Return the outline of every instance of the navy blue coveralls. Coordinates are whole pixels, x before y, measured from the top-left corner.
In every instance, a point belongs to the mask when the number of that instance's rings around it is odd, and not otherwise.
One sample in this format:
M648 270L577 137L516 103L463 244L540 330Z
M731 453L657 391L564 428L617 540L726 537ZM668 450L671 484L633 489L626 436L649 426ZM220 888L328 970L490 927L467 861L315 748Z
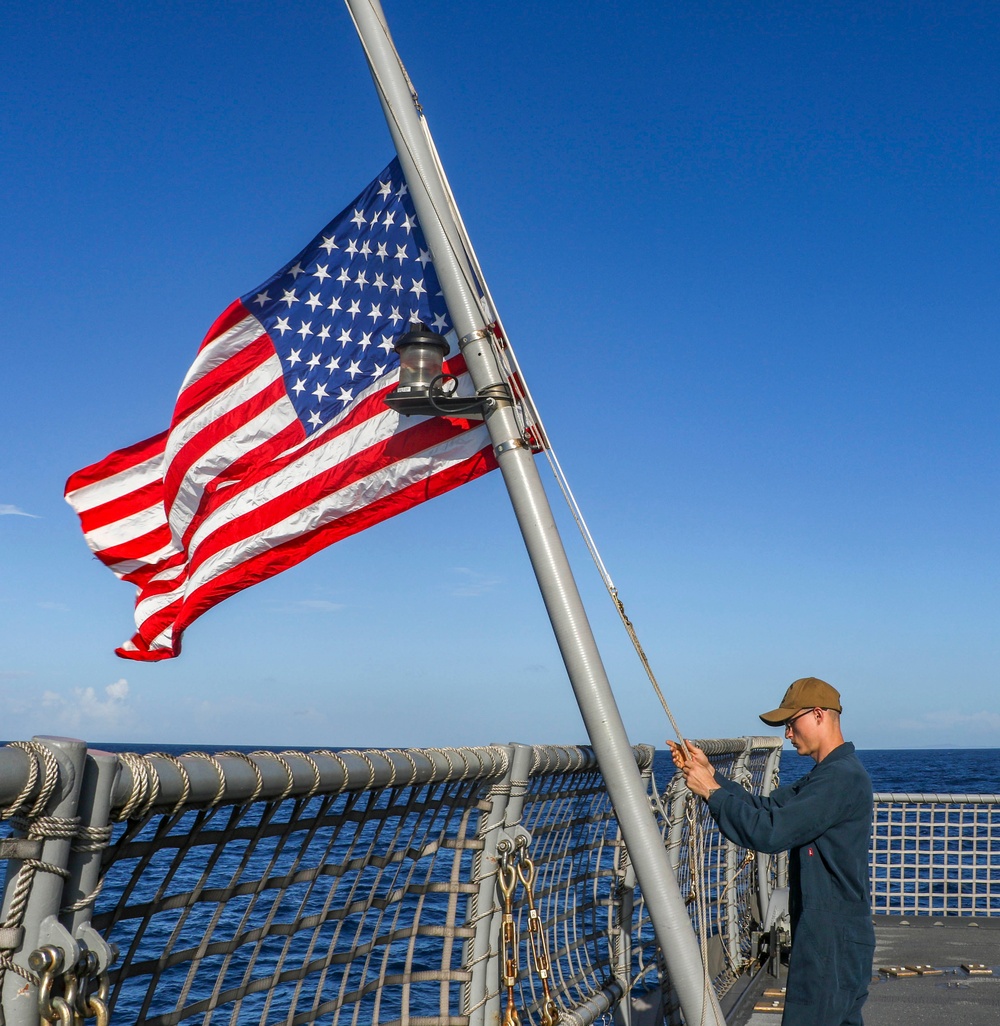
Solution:
M792 934L783 1026L862 1026L861 1008L867 997L874 951L874 932L871 919L868 859L873 808L872 782L849 741L837 747L800 780L772 792L768 797L758 797L717 773L718 790L712 793L707 803L724 836L751 850L771 853L789 849L789 906Z

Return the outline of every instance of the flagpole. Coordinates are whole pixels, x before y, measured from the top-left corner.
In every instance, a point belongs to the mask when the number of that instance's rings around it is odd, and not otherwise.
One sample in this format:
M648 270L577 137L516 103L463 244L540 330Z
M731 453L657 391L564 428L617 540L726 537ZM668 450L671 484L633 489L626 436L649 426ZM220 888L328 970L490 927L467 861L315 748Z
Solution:
M510 400L500 400L486 414L486 424L571 684L610 796L685 1020L703 1026L724 1026L723 1016L703 965L698 945L643 783L532 454L525 445ZM462 234L453 217L451 194L438 172L435 157L406 72L398 58L379 0L345 0L362 42L422 230L426 238L468 369L478 392L502 393L505 384L486 331L491 319L480 303L474 274L462 243Z

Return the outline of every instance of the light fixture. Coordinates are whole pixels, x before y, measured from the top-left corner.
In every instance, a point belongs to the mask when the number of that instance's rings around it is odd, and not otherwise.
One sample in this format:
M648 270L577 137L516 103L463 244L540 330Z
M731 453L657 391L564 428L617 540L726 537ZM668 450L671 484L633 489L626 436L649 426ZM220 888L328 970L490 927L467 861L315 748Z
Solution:
M482 419L485 400L475 396L455 396L458 383L457 378L442 371L443 360L450 350L448 341L421 321L410 323L408 331L397 340L394 347L400 359L399 385L385 397L385 404L403 415L446 416L460 416L471 419Z

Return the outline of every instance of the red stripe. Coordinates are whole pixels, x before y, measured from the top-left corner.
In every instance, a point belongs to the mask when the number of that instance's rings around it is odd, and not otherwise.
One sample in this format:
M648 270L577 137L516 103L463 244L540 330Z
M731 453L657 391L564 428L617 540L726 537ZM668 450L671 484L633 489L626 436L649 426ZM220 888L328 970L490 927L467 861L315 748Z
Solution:
M205 404L235 385L269 359L277 357L267 333L263 333L184 389L178 397L173 414L172 425L177 425Z
M199 348L199 353L219 336L234 327L247 317L249 312L240 299L236 299L219 316L209 329Z
M171 459L164 478L164 505L168 510L172 507L182 483L192 466L197 464L202 471L210 467L216 476L227 471L226 466L212 467L213 459L204 459L218 444L234 433L237 429L255 418L286 395L283 383L276 379L258 393L249 397L206 425L186 440L178 451ZM304 437L304 430L300 430L299 437Z
M119 521L123 521L145 510L159 502L162 509L163 491L163 481L159 479L117 498L78 513L83 530L86 534Z
M466 427L443 418L434 418L423 422L410 429L382 440L366 449L353 453L340 463L328 468L248 512L228 521L199 542L189 556L189 574L193 572L205 559L230 545L254 536L278 523L295 511L307 508L321 499L374 472L421 453L464 432ZM218 501L204 511L206 516L231 497L231 489L226 488L217 495ZM289 460L275 461L285 467Z
M145 621L131 640L138 651L130 651L123 647L115 650L120 657L142 661L156 661L173 657L180 653L180 635L175 629L172 634L172 647L166 648L152 649L152 641L173 624L182 604L179 599L166 606L156 614Z
M487 473L497 466L491 447L486 447L465 460L343 516L336 521L287 541L236 566L189 593L174 627L175 646L179 645L179 636L196 618L223 599L243 589L273 576L297 564L321 549Z
M164 431L150 438L114 452L97 462L72 474L68 480L65 491L66 495L83 487L97 483L137 466L163 453L168 432Z
M197 510L191 518L182 538L182 546L187 551L192 537L201 521L215 505L214 497L220 489L225 488L227 498L239 493L264 474L260 471L304 437L304 430L300 422L296 420L256 449L250 450L229 466L224 475L205 484Z

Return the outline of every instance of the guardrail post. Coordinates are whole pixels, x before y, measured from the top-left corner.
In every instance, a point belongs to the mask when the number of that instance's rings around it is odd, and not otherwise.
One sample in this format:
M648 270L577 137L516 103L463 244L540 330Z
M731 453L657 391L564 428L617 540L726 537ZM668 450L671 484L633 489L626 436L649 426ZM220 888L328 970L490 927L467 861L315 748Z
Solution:
M771 903L773 889L786 887L787 854L783 852L776 855L758 856L757 874L762 922L768 918L768 907ZM762 785L762 796L768 796L779 782L779 769L782 743L768 751L764 767ZM770 875L773 866L774 877L773 882Z
M485 844L473 864L474 877L479 879L479 888L474 908L470 909L470 917L475 918L474 935L466 945L463 963L471 968L471 978L463 993L465 1013L469 1015L470 1026L497 1026L499 1022L499 909L496 897L497 845L500 833L506 822L509 803L515 780L520 778L517 771L522 769L523 758L516 750L525 746L507 746L508 764L506 775L493 786L491 807L479 832Z
M94 903L101 882L102 855L111 835L110 819L113 791L120 767L118 756L99 750L90 750L86 755L79 804L80 830L70 855L68 866L69 874L63 890L63 924L74 938L97 956L96 972L105 973L114 959L112 948L91 925Z
M25 977L9 969L4 973L0 1002L6 1026L38 1026L39 1014L37 986L27 981L36 977L28 965L28 955L42 944L52 944L64 950L64 965L72 967L77 961L79 950L71 935L60 924L58 918L63 892L63 873L68 866L82 780L87 744L78 739L38 736L32 740L50 750L59 767L58 783L41 816L25 822L26 831L15 821L18 836L42 841L40 855L36 858L13 858L8 864L1 918L15 931L20 931L19 943L11 947L12 963L25 970Z
M740 865L737 855L738 846L727 838L723 837L726 855L725 863L726 927L725 943L730 966L738 966L741 960L739 918L739 903L736 883ZM747 737L744 750L735 757L731 771L733 781L749 788L752 782L752 776L749 769L752 739Z
M623 864L620 869L618 894L619 898L618 942L614 955L615 973L623 988L624 996L615 1013L615 1026L631 1026L632 1017L631 998L632 931L634 910L634 894L637 884L637 879L626 849L623 842L619 847L620 857Z

